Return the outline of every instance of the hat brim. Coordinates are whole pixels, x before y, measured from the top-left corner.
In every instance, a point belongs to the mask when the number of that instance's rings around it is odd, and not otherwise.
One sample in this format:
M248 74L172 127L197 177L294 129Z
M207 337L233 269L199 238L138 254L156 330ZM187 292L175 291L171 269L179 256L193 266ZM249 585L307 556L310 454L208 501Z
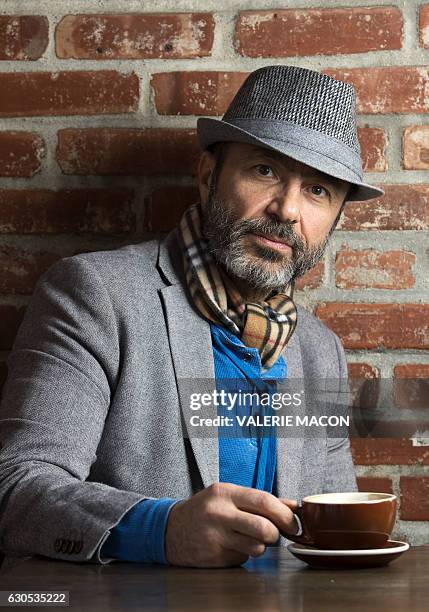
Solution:
M354 172L339 160L303 145L297 138L297 134L302 133L302 140L308 145L309 139L321 136L311 130L300 126L294 126L294 133L293 138L289 138L283 134L281 140L265 136L258 137L243 128L221 120L209 118L199 118L197 122L197 133L199 144L203 150L212 144L224 141L250 143L279 152L331 176L351 183L354 187L346 201L363 201L378 198L384 195L384 190L359 180Z

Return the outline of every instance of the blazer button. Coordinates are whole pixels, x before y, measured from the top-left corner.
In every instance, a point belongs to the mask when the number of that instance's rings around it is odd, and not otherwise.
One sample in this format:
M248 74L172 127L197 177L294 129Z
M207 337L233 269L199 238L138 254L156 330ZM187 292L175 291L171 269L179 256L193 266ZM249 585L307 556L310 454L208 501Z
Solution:
M59 552L61 551L61 547L63 543L63 539L56 539L54 543L54 548L55 552Z
M73 548L72 553L77 554L79 554L81 551L83 547L83 543L81 539L80 541L75 541L74 544Z

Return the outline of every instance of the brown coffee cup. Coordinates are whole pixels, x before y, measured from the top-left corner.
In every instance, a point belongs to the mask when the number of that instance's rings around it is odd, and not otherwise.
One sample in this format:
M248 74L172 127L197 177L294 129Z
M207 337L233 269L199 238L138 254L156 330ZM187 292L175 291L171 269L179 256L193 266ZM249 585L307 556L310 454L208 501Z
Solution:
M332 493L308 496L303 499L300 507L294 511L301 531L296 535L285 534L286 538L302 544L323 549L364 549L383 548L387 543L395 522L397 502L396 496L391 494L366 492L348 492L344 493Z

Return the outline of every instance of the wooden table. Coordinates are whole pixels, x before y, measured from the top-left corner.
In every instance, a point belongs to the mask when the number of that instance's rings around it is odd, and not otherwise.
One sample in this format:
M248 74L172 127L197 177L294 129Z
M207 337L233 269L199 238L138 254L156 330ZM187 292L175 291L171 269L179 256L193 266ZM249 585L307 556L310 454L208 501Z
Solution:
M429 610L429 545L412 548L386 568L351 570L313 570L291 556L286 549L272 548L262 557L248 562L239 568L209 570L179 568L116 562L106 566L73 563L40 558L21 560L12 567L6 562L0 572L0 590L68 590L70 594L70 608L77 610L105 611L142 610L190 610L222 612L232 610L261 610L273 612L283 610L303 611L323 610L347 612L394 611L407 612ZM56 607L51 609L68 609Z

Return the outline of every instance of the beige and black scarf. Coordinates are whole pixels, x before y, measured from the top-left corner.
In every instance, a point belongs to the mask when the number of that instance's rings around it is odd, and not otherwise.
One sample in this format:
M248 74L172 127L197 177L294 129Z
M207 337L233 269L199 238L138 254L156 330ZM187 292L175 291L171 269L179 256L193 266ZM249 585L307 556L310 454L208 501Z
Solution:
M198 202L186 210L179 224L179 234L182 244L186 281L194 303L201 315L210 321L223 325L239 337L246 346L258 349L263 367L270 368L276 361L295 330L297 319L296 307L290 295L286 293L271 294L259 303L245 302L229 277L215 262L209 252L207 242L201 232L201 206ZM284 290L292 294L290 286Z

